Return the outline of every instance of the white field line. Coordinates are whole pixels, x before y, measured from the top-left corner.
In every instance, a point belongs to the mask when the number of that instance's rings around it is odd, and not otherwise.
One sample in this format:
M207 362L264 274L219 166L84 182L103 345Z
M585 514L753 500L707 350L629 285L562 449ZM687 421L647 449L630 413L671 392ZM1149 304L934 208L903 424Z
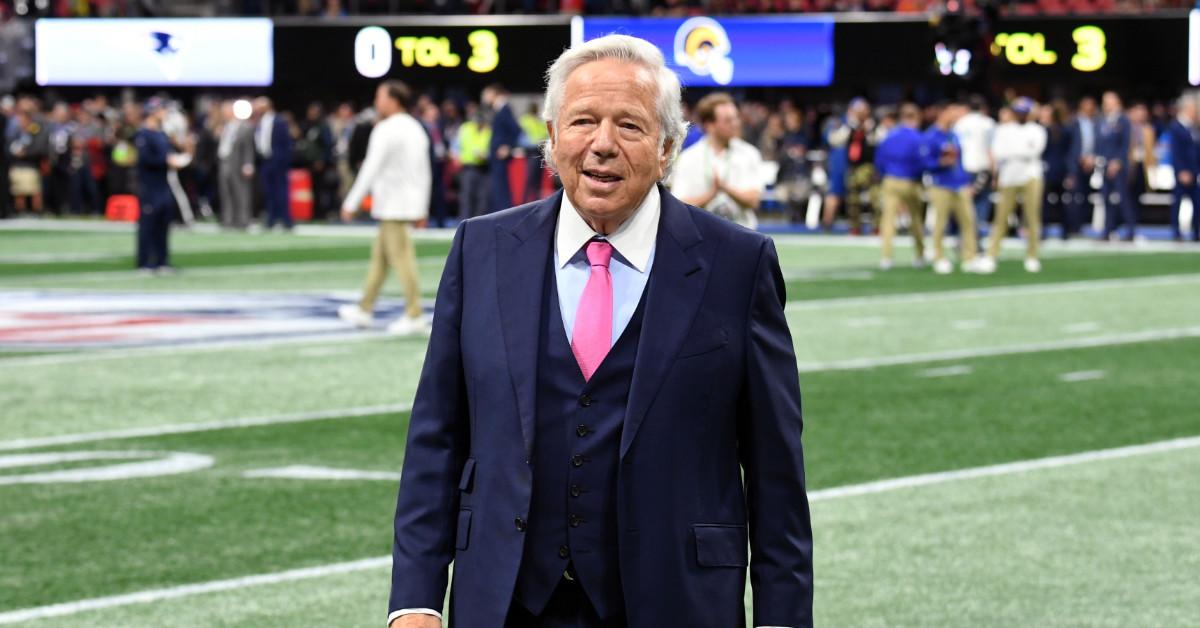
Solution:
M236 418L216 421L185 423L43 437L0 441L0 451L22 450L33 448L85 443L121 439L126 439L254 427L366 416L388 413L406 412L412 409L410 404L387 404L374 406L366 406L318 411L265 416Z
M338 271L353 269L366 269L369 260L365 255L362 260L343 260L284 262L271 262L236 265L204 267L189 269L184 267L176 279L199 279L254 275L272 275L283 274L300 276L311 273L315 270ZM147 282L162 281L155 278L144 278L137 275L135 269L126 270L78 272L43 274L35 277L17 276L12 278L13 282L36 280L44 278L67 279L93 282L102 281L138 280ZM418 257L418 267L441 267L445 260L440 257Z
M1105 460L1121 459L1150 454L1200 447L1200 437L1186 437L1131 446L1100 450L978 467L910 476L831 488L808 492L809 501L813 502L879 493L910 488L943 484L949 482L1022 473L1038 470L1050 469Z
M1200 326L1182 328L1151 330L1130 333L1010 345L987 348L977 348L880 357L862 358L828 362L800 362L797 367L801 373L814 372L868 369L878 367L1007 355L1081 348L1112 346L1184 338L1200 337Z
M1060 341L971 350L962 350L859 359L825 363L801 363L797 366L802 373L876 368L877 367L1038 352L1076 348L1100 347L1181 338L1200 337L1200 327L1140 332L1123 335L1073 339ZM256 417L197 423L191 423L13 440L0 442L0 451L92 442L114 439L148 437L172 434L301 422L344 417L411 410L411 405L394 404L361 408L334 409L315 412ZM0 365L24 360L18 359L0 361Z
M1064 282L956 290L909 293L860 297L852 297L789 302L785 307L788 312L822 310L833 307L868 305L916 303L927 303L937 301L953 301L963 299L989 298L1036 294L1056 294L1131 287L1167 286L1200 283L1200 273L1135 278L1084 280Z
M1045 239L1040 246L1042 251L1054 253L1078 253L1129 254L1171 252L1183 252L1200 253L1199 249L1189 242L1182 242L1142 240L1133 242L1100 242L1080 240L1072 240L1065 243L1054 239ZM842 235L820 234L782 234L768 234L778 245L802 248L815 246L854 249L879 249L881 245L879 236L864 236L850 237ZM1026 246L1024 239L1006 238L1002 243L1002 250L1025 250ZM900 237L897 243L897 249L910 249L907 237ZM957 238L950 238L949 241L957 243Z
M952 365L947 367L933 368L921 371L917 373L917 377L928 378L940 378L967 375L973 373L973 367L966 365Z
M252 479L278 479L301 480L336 481L386 481L395 482L400 480L401 474L397 472L390 472L332 468L328 467L307 465L290 465L282 467L247 470L242 473L242 477ZM4 476L0 476L2 482Z
M148 604L198 595L383 568L390 565L391 556L378 557L265 574L163 588L4 612L0 613L0 625L79 614L84 612L131 605ZM813 491L808 494L809 502L817 502L936 485L958 481L1016 474L1107 460L1111 460L1199 447L1200 437L1189 437L1124 447L950 471L917 475Z
M387 567L392 563L390 555L359 560L243 577L141 591L133 593L83 600L0 613L0 625L14 624L20 622L74 615L85 612L132 605L147 604L198 595L235 590L244 588L317 578Z
M1067 383L1071 383L1097 380L1105 378L1107 374L1105 370L1089 370L1085 371L1070 372L1059 375L1058 379L1063 382Z
M20 230L99 233L133 233L137 227L134 223L106 222L102 221L61 219L51 220L25 219L11 219L0 223L0 231ZM374 237L377 232L377 227L371 224L339 225L299 224L293 230L292 236L343 237ZM454 229L427 228L413 230L414 238L420 240L448 241L453 239ZM187 229L186 232L205 234L218 234L223 232L217 224L199 223Z

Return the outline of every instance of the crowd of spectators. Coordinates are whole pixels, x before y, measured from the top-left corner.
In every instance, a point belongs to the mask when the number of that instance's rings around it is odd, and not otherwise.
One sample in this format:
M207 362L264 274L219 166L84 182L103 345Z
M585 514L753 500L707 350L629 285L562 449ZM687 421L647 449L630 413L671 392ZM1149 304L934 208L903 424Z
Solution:
M212 0L208 2L181 2L173 0L5 0L0 3L0 11L26 16L83 17L135 17L185 15L302 16L335 18L350 15L421 14L468 14L549 13L640 15L702 15L831 12L882 12L925 13L960 10L970 14L991 9L1000 14L1036 14L1116 12L1145 12L1166 9L1192 8L1193 0Z
M31 96L0 98L0 110L5 128L3 189L10 193L0 201L0 213L13 214L101 215L111 195L136 193L136 152L130 143L142 117L142 105L131 100L115 103L101 94L78 102L43 102ZM860 98L850 103L802 103L786 99L773 103L745 101L738 105L741 138L758 149L773 169L774 189L763 205L779 219L803 223L814 198L820 198L827 227L843 213L852 232L864 231L864 216L878 215L877 175L870 170L873 150L897 124L895 106L872 106ZM411 112L425 127L431 139L434 182L430 211L431 222L438 226L490 210L486 190L492 109L477 102L452 99L437 101L426 95L417 98ZM309 172L314 221L333 220L363 158L376 114L347 102L327 104L313 102L301 112L281 111L291 142L290 168ZM248 103L200 96L189 113L178 103L167 103L171 113L165 126L180 150L193 155L192 163L179 174L190 203L192 217L217 219L230 200L222 198L217 179L222 156L222 135L230 123L256 125L260 113ZM1033 118L1045 125L1049 139L1043 156L1048 216L1062 217L1070 195L1064 193L1064 181L1079 168L1070 145L1081 124L1091 129L1102 117L1093 99L1086 97L1073 105L1059 99L1041 105ZM1128 174L1136 214L1144 192L1170 187L1170 181L1156 177L1157 166L1169 161L1166 140L1176 113L1170 103L1133 102L1117 113L1130 123ZM529 185L512 191L514 203L534 199L542 193L538 144L545 136L535 100L517 99L513 108L523 132L513 157L528 160ZM996 126L985 100L973 97L971 123L984 130ZM255 185L251 210L264 207L262 185L256 177L246 176ZM965 155L968 171L986 170L986 156ZM923 107L924 127L932 125L938 114L938 105ZM967 129L963 135L964 152L981 143ZM686 145L699 140L699 126L693 124ZM979 207L979 219L986 220L986 207ZM986 206L986 194L975 195Z

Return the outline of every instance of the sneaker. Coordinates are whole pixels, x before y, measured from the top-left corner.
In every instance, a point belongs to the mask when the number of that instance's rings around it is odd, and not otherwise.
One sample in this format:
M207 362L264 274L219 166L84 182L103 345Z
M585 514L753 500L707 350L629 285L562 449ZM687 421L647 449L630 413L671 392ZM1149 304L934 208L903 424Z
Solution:
M340 319L356 327L366 329L372 327L374 323L374 318L372 314L363 310L356 304L346 304L339 307L337 312Z
M430 323L423 314L416 317L403 316L391 323L387 328L387 332L392 335L404 336L429 333L430 329Z
M893 261L887 258L880 260L879 265L879 269L882 271L888 271L892 269L894 265Z
M969 263L969 269L965 271L978 274L990 274L996 272L996 262L992 257L985 256L975 258L972 262Z
M1024 267L1027 272L1032 273L1037 273L1041 271L1041 266L1040 261L1036 258L1026 258L1024 262Z
M148 267L139 267L137 270L137 274L142 277L151 277L155 276L155 272L154 268Z
M945 275L952 273L953 269L953 265L948 259L940 258L933 263L933 269L936 274Z
M175 275L179 272L175 267L168 265L164 265L156 268L155 273L160 276L171 276Z

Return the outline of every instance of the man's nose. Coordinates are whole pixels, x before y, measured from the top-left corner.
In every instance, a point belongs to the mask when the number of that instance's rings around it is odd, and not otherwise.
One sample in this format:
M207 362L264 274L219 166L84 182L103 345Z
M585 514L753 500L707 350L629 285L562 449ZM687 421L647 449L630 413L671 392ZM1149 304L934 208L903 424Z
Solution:
M603 119L597 126L593 134L590 149L598 157L611 157L615 155L616 151L616 135L618 130L615 124L611 120Z

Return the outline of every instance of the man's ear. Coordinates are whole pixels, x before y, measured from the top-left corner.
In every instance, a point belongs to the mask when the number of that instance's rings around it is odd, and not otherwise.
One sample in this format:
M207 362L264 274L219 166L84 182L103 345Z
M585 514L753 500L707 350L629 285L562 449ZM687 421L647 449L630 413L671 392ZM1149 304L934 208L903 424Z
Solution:
M674 144L674 139L666 139L663 144L663 151L660 156L659 167L659 176L660 180L665 175L670 158L673 152Z
M555 129L552 121L548 121L545 123L548 134L548 140L550 143L551 148L555 141Z

